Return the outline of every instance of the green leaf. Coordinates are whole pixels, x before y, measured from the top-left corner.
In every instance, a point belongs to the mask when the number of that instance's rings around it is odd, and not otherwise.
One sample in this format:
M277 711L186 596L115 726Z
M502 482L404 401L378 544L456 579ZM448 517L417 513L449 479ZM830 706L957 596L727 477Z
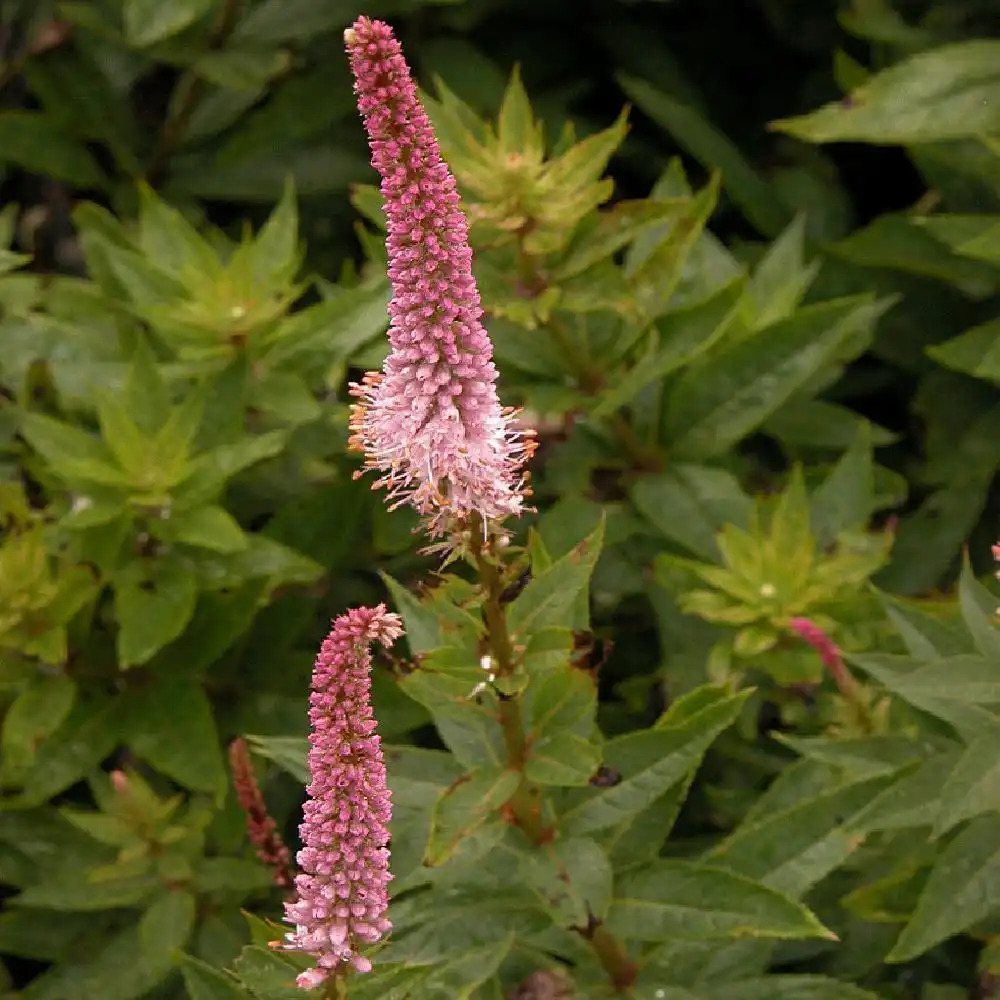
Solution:
M541 785L566 787L586 785L601 763L601 749L585 737L572 732L553 732L533 739L525 768L526 779Z
M263 288L284 288L294 277L299 265L299 223L294 184L289 181L285 185L280 199L266 222L257 234L249 252L251 271L256 286Z
M727 284L707 299L687 308L671 311L657 321L647 349L631 368L598 394L592 413L594 417L604 416L635 399L642 389L689 363L726 335L730 325L737 316L745 288L745 281L738 279Z
M201 960L190 955L182 955L180 968L190 1000L251 1000L250 995L233 976L212 966Z
M533 634L550 627L571 625L570 616L579 595L587 586L602 547L604 535L603 519L597 528L565 555L542 572L535 575L522 592L507 608L507 620L511 635L523 643Z
M934 826L941 814L941 791L952 772L958 759L958 751L934 754L877 795L848 821L848 827L861 833Z
M631 497L636 507L662 535L703 559L716 561L720 555L716 536L725 524L743 526L748 523L753 501L744 493L737 478L727 470L682 463L672 463L667 473L640 477L632 488Z
M969 631L979 653L996 661L1000 658L1000 627L997 622L997 610L998 600L975 579L966 554L959 582L959 597L963 620Z
M807 760L785 769L782 776L754 805L753 810L733 834L706 856L708 862L757 879L796 898L844 862L860 845L861 839L851 825L851 818L892 781L892 775L851 782L833 779L827 769ZM799 788L795 780L802 775L808 780Z
M886 215L829 247L830 254L855 264L871 268L888 268L951 283L971 297L982 298L994 292L1000 283L1000 277L994 268L980 261L961 256L937 238L931 230L902 215Z
M834 937L806 908L765 885L721 869L677 861L661 860L622 877L616 886L608 921L609 928L615 933L634 940L659 941L665 938L688 941L751 937L797 938Z
M746 691L710 704L674 725L626 734L608 741L603 748L604 765L621 773L622 779L618 784L592 792L565 811L559 820L560 829L566 836L578 836L625 823L649 806L673 785L683 780L692 767L696 766L715 738L737 718L750 692Z
M463 953L449 959L446 963L435 969L419 987L419 996L428 1000L470 1000L477 987L493 977L513 946L516 936L512 931L506 938Z
M77 694L77 687L74 681L63 673L50 676L40 676L34 679L8 707L0 728L0 774L7 785L14 783L11 778L32 764L37 747L56 732L62 726L73 707Z
M854 442L810 497L812 531L818 545L824 548L834 543L840 534L848 530L866 528L875 506L874 467L870 434L867 427L862 427Z
M687 987L660 986L638 987L635 992L638 1000L747 1000L880 1000L877 995L836 979L810 975L769 975L751 979L725 979L700 982Z
M71 183L75 188L102 188L106 180L98 165L86 147L68 136L51 117L38 111L0 110L0 162L14 163L30 172Z
M293 964L289 956L269 948L250 946L244 948L234 964L234 970L245 985L249 987L254 997L266 997L270 1000L295 1000L303 995L301 989L296 986L295 979L302 967L301 963Z
M173 560L161 557L148 566L140 561L133 562L116 577L114 596L115 613L119 626L117 648L120 665L124 669L146 662L158 651L181 634L193 616L197 597L197 582L187 567Z
M219 260L215 252L185 216L162 200L145 182L139 185L140 196L138 246L159 267L181 281L197 278L202 280L220 273Z
M246 739L253 752L271 761L302 784L309 783L309 771L307 762L308 742L306 737L258 736L247 734Z
M115 487L127 486L127 476L115 465L112 454L103 443L91 435L77 428L40 414L23 413L20 420L20 428L30 445L42 455L58 475L70 482L80 481Z
M718 200L719 176L714 174L707 185L692 199L686 213L661 233L658 241L641 261L636 257L631 258L635 265L628 269L627 275L633 295L642 313L649 319L655 319L668 311L670 303L684 276L685 266L699 242Z
M42 803L79 781L95 768L112 752L121 735L120 709L118 703L112 699L92 697L88 699L78 698L65 722L38 747L33 764L17 777L24 790L20 795L7 798L3 802L12 807L24 808Z
M381 573L381 577L391 595L393 608L403 617L406 639L412 653L418 655L431 652L439 648L442 642L438 617L434 607L427 602L422 602L408 590L387 574Z
M113 86L104 66L82 47L62 46L56 58L28 59L24 72L32 93L42 102L45 110L67 133L106 144L121 170L131 176L139 175L140 168L137 152L141 144L141 133L123 94Z
M819 260L807 266L805 257L806 215L799 214L767 250L757 265L750 286L750 293L756 307L753 328L764 327L784 319L792 314L818 273L820 266Z
M940 800L932 835L938 838L964 821L984 813L1000 811L1000 733L995 732L985 734L973 740L958 759L948 776L940 792Z
M1000 905L1000 849L997 842L997 824L994 815L976 820L954 838L939 857L921 894L915 913L885 960L889 962L904 962L915 958L946 939L960 933L996 912Z
M717 169L721 172L723 186L751 223L766 237L775 237L791 221L791 213L788 207L732 142L688 105L655 88L641 79L620 73L617 78L625 93L647 114L664 129L708 170Z
M584 838L559 839L559 840L529 854L522 855L519 867L520 880L539 896L544 909L560 927L587 928L593 918L604 920L611 904L612 890L612 870L604 851L595 841Z
M165 951L169 956L173 951L183 949L195 927L197 899L193 893L179 889L172 889L165 892L146 909L139 921L139 938L142 951L148 960L155 963Z
M175 168L166 191L179 195L228 201L248 201L272 204L279 199L287 181L291 177L298 195L303 198L333 191L343 191L352 183L367 178L368 160L340 143L329 142L310 145L295 144L228 164L221 164L201 153L175 158ZM233 64L203 63L200 68L203 73L212 68L216 77L225 68L229 77L237 67ZM280 71L284 66L280 61L270 60L261 68L267 73ZM258 71L242 83L252 82L261 75ZM244 72L254 66L243 66Z
M858 141L884 145L923 143L977 136L1000 131L1000 41L974 40L944 46L916 54L871 77L841 101L833 102L805 116L777 121L771 126L809 142Z
M245 535L238 523L224 508L216 506L206 506L175 514L170 520L168 528L170 534L175 541L201 548L205 548L220 552L229 552L240 551L246 548L248 543Z
M132 695L127 704L127 724L131 747L135 754L183 786L192 790L220 794L226 786L227 777L211 705L199 681L179 674L164 672L150 680Z
M876 320L890 303L862 295L804 307L789 318L730 344L725 342L683 373L670 396L666 430L678 457L716 455L726 450L754 429L824 367L841 361L846 346L852 355L862 348L858 335L868 335Z
M430 865L440 865L454 853L461 839L472 833L509 799L519 785L520 777L517 772L499 767L482 767L465 776L443 792L437 802L425 862Z
M122 15L126 39L132 47L145 47L175 35L184 30L212 9L217 0L173 0L168 4L158 3L154 0L124 0Z
M1000 676L993 661L978 655L959 655L946 657L927 664L891 654L866 654L849 657L850 661L872 676L895 694L916 707L949 723L965 736L974 737L1000 729L993 715L984 706L1000 704Z
M993 320L978 325L951 339L927 349L927 353L937 361L948 368L1000 384L1000 320Z
M121 878L90 878L84 873L71 880L65 876L56 880L42 882L29 887L16 897L17 905L62 912L92 912L106 909L134 907L146 901L159 887L159 881L154 876L146 875Z
M103 1000L135 1000L147 994L170 974L173 967L173 942L164 942L168 947L154 957L144 955L140 947L137 927L133 924L114 936L103 940L95 946L77 951L67 960L54 966L32 981L22 995L24 1000L64 1000L68 997L98 996Z

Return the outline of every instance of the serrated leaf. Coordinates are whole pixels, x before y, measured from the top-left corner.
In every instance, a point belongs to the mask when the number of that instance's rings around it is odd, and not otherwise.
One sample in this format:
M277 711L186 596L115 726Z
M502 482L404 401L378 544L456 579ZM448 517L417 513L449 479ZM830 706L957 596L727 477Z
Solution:
M618 79L626 94L659 125L665 129L708 170L716 169L721 172L723 186L751 222L764 236L775 237L790 222L791 212L772 187L764 180L736 146L693 108L638 78L620 73Z
M117 646L120 665L126 669L149 660L154 654L181 634L193 615L197 598L197 582L186 566L167 559L159 559L151 567L135 561L115 578L114 605L119 628Z
M126 39L132 47L145 47L180 33L213 8L217 0L174 0L169 4L161 4L154 0L124 0L122 15Z
M127 705L130 745L135 754L186 788L217 794L225 788L227 778L212 707L199 681L175 672L162 674L151 679L131 697Z
M951 841L937 860L920 897L915 913L886 959L889 963L908 961L922 954L940 942L959 933L994 913L1000 908L1000 851L996 837L997 824L994 815L976 820Z
M601 763L601 749L584 736L570 732L553 732L533 738L524 771L527 779L538 784L563 787L580 786L586 785Z
M521 593L507 608L507 620L511 635L524 642L534 633L546 628L568 626L567 616L571 613L578 596L587 585L601 551L604 535L604 522L569 552L533 578Z
M430 865L441 865L456 849L460 840L473 832L509 799L519 785L520 777L517 772L499 767L482 767L464 776L441 794L436 805L431 836L425 860Z
M238 982L234 977L191 955L182 955L180 968L190 1000L251 1000L250 995Z
M441 646L442 641L438 617L434 607L427 602L422 602L408 590L387 574L381 572L382 579L390 593L394 609L403 617L406 633L406 639L412 653L416 655L432 652Z
M77 428L43 415L34 413L24 413L20 420L20 427L29 444L38 451L61 477L71 482L80 481L121 488L127 486L128 478L117 466L110 451L100 440Z
M672 463L670 469L664 473L640 477L632 488L631 497L636 507L661 534L702 558L714 561L719 557L717 535L725 524L747 525L753 505L735 476L727 470L682 463Z
M955 763L941 789L936 821L931 834L937 838L966 820L984 813L1000 811L1000 733L987 733L972 741Z
M169 526L169 531L175 541L197 547L220 552L230 552L239 551L247 547L247 538L237 521L224 509L218 506L203 506L193 510L180 512L172 517Z
M24 1000L64 1000L68 997L89 996L100 996L102 1000L135 1000L147 994L170 974L173 967L173 953L164 950L154 958L143 956L139 943L137 926L133 925L90 948L77 952L69 959L52 967L42 975L33 980L24 994Z
M842 348L848 342L860 349L857 336L870 330L889 303L865 295L806 306L789 318L730 344L724 343L683 373L671 394L665 430L678 457L715 455L721 453L754 429L822 368L839 361Z
M105 179L97 163L86 147L69 136L52 117L39 111L5 110L0 113L0 146L5 161L15 163L32 173L68 182L78 188L103 188Z
M584 838L559 839L541 850L521 856L519 868L520 880L539 896L541 906L560 927L586 928L593 919L604 920L611 902L612 886L612 870L604 851L595 841Z
M805 116L773 122L772 127L810 142L857 141L879 144L912 144L964 138L1000 131L1000 41L975 40L946 45L912 56L869 78L841 101L832 102Z
M634 940L657 941L667 938L689 941L723 939L739 937L769 937L786 938L835 937L806 908L765 885L721 869L684 862L660 860L649 866L630 873L618 881L607 923L613 932Z
M306 737L258 736L247 734L246 739L253 752L271 761L302 784L309 783L309 771L307 762L308 748L308 741Z
M851 782L827 778L805 791L797 791L791 803L777 799L782 790L778 783L754 803L754 810L729 838L706 855L705 861L757 879L796 898L840 865L861 846L863 839L850 825L851 817L892 782L892 777L881 777ZM786 770L784 776L792 778L795 768L807 776L812 762L805 761Z
M565 811L558 821L564 835L581 835L621 824L636 816L676 783L682 781L693 766L697 764L715 738L737 718L750 692L743 692L707 706L675 725L627 734L608 741L603 748L604 765L621 772L622 780L616 785L593 792Z
M196 918L196 897L190 892L178 889L166 891L147 908L138 922L139 939L142 952L150 962L156 963L164 953L173 958L172 952L183 948L193 932Z
M592 413L594 417L603 416L634 400L645 387L664 378L702 354L723 337L737 316L746 285L741 278L725 285L707 299L687 308L671 311L657 320L649 347L630 369L596 396Z
M818 545L824 548L834 543L841 533L850 529L866 529L874 508L874 470L871 441L868 427L863 427L853 443L810 497L812 531Z
M3 718L0 736L0 774L6 784L13 784L12 777L30 765L35 757L37 746L58 730L72 709L77 695L77 684L64 673L35 678L9 706Z

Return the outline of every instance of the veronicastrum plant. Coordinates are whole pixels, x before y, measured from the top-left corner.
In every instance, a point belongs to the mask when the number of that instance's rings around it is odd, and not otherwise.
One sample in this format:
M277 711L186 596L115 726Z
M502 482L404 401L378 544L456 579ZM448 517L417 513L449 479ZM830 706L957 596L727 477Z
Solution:
M249 73L264 14L205 4L207 58L183 68L166 135L144 172L161 190L87 174L115 211L81 203L73 215L88 277L33 274L26 254L0 253L0 456L1 876L14 895L0 922L1 983L29 1000L75 997L281 1000L311 989L326 997L869 1000L987 998L996 981L996 602L965 567L955 601L893 597L900 572L890 511L902 503L906 483L875 460L892 436L856 414L832 391L900 290L855 279L823 286L810 221L751 198L767 246L727 248L705 227L745 173L725 168L696 190L674 160L645 198L615 199L607 167L626 140L626 115L578 140L572 127L545 131L516 72L491 123L446 84L419 95L391 28L363 17L347 32L347 61L322 81L347 107L350 74L382 187L353 190L365 260L329 282L304 277L295 190L288 185L265 223L235 239L206 222L190 194L239 183L209 180L228 158L197 145L207 123L243 113L217 84L194 86L202 73ZM196 4L144 32L133 2L126 20L71 10L80 30L177 60L170 32L200 31ZM986 226L946 218L934 235L979 261ZM88 142L106 142L128 178L140 174L130 140L87 118ZM673 122L689 122L649 87L628 82L638 104ZM54 60L32 71L32 85L52 101L63 79ZM943 363L990 378L951 352L985 342L980 337L941 348ZM311 673L308 645L337 612ZM857 101L864 108L894 84L875 79ZM62 153L88 165L87 149L68 139ZM187 122L194 148L172 167ZM271 146L281 114L261 108ZM9 245L16 213L6 211L0 233Z

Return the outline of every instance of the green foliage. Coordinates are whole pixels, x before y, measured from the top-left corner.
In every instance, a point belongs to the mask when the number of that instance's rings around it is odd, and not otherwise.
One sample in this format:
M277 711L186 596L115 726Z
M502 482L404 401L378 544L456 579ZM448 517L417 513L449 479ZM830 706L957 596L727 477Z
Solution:
M361 8L335 0L103 0L93 3L11 0L0 18L0 876L0 995L35 1000L292 1000L309 958L280 949L283 890L249 843L224 748L245 736L262 794L293 854L305 783L310 665L332 615L383 599L404 617L407 638L373 669L373 695L393 797L391 938L372 953L374 972L349 978L351 1000L499 1000L620 996L641 1000L983 1000L998 992L1000 601L987 587L1000 461L1000 50L990 5L969 0L870 0L566 4L541 0L528 10L475 0L382 0L367 11L396 25L463 200L504 402L521 407L540 445L531 467L535 511L510 524L510 540L470 531L445 568L426 559L416 519L356 482L347 449L349 384L384 360L389 294L381 197L372 180L340 35ZM792 622L820 627L831 646L811 647Z

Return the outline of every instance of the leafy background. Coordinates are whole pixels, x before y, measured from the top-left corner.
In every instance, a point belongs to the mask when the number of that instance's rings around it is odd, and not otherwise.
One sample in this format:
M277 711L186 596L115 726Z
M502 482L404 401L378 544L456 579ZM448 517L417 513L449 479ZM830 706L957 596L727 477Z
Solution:
M225 744L247 734L270 808L294 845L302 792L306 694L313 654L332 614L387 597L407 617L408 647L376 668L375 697L396 801L394 939L352 996L483 997L607 996L606 977L576 929L592 918L625 940L641 967L634 997L953 1000L999 996L998 641L989 591L1000 446L1000 10L994 0L801 2L773 0L375 2L364 10L396 25L464 195L506 402L522 404L540 434L534 476L538 513L519 525L507 618L526 651L512 685L534 741L523 779L545 789L559 835L547 852L529 849L495 811L513 791L488 716L467 697L480 680L476 594L465 573L435 578L405 510L389 514L346 457L347 381L382 361L387 297L379 211L340 36L360 10L342 0L6 0L0 26L0 437L0 882L0 990L26 1000L291 997L289 958L270 952L281 895L247 844L225 764ZM818 655L788 628L792 617L813 618L844 648L853 683L824 674Z

